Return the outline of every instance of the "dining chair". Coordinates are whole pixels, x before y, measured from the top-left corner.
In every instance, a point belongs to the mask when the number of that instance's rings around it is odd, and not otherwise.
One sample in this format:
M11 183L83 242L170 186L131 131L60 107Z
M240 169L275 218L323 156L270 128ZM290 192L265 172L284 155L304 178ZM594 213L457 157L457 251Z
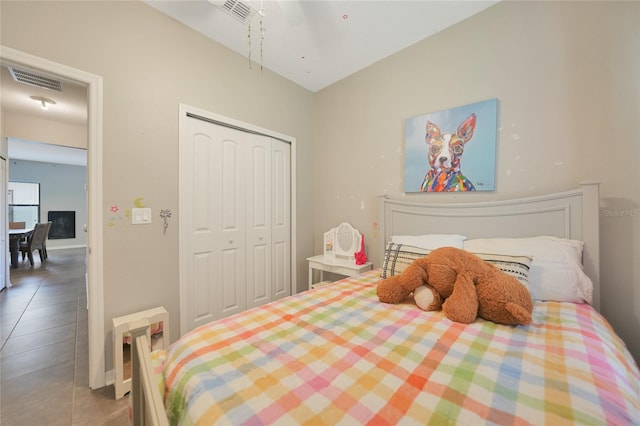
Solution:
M20 243L20 250L22 253L22 258L24 262L25 256L28 256L31 266L34 266L33 251L38 250L41 262L44 262L48 257L46 249L46 241L48 236L48 232L51 226L52 222L48 222L46 223L40 223L36 224L33 231L26 240L28 241Z

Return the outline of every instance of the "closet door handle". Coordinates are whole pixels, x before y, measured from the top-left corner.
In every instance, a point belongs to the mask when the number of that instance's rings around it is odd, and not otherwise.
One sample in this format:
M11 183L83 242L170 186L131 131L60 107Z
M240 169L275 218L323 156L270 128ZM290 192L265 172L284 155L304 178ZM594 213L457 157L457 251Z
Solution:
M233 242L233 239L229 239L228 242L230 244L234 243Z

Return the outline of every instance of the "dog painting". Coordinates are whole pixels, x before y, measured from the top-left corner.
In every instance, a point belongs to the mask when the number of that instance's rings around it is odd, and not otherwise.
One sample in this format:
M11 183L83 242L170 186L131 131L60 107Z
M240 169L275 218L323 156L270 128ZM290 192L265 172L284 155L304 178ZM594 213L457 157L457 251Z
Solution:
M485 191L494 189L497 100L490 100L428 115L413 118L407 121L405 159L405 192L454 192Z
M476 114L471 114L464 122L460 124L454 133L443 134L436 124L427 121L425 141L428 146L427 156L430 168L424 179L420 189L421 192L428 192L475 191L474 185L461 172L460 168L465 144L471 140L476 124Z

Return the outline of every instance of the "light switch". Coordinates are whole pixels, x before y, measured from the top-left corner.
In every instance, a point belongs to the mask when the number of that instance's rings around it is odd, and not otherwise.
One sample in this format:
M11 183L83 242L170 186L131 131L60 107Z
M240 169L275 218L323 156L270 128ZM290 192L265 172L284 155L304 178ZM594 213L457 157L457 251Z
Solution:
M132 208L131 212L132 224L149 224L152 222L151 217L151 208Z

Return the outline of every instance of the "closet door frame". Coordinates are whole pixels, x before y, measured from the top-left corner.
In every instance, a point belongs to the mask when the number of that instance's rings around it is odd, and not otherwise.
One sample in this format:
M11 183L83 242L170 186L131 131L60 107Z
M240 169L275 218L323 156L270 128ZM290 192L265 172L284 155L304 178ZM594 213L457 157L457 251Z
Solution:
M290 294L296 293L296 189L296 139L290 136L204 110L196 107L181 103L179 107L179 212L187 200L193 196L193 188L187 185L184 172L190 165L183 163L187 157L184 152L185 146L183 136L187 118L195 116L210 121L214 124L225 126L235 129L274 138L290 144L290 232L290 248L291 252L290 275ZM189 329L187 298L187 266L186 256L188 252L186 232L181 231L186 229L187 215L179 214L179 276L180 282L179 286L180 292L180 335L185 334Z

